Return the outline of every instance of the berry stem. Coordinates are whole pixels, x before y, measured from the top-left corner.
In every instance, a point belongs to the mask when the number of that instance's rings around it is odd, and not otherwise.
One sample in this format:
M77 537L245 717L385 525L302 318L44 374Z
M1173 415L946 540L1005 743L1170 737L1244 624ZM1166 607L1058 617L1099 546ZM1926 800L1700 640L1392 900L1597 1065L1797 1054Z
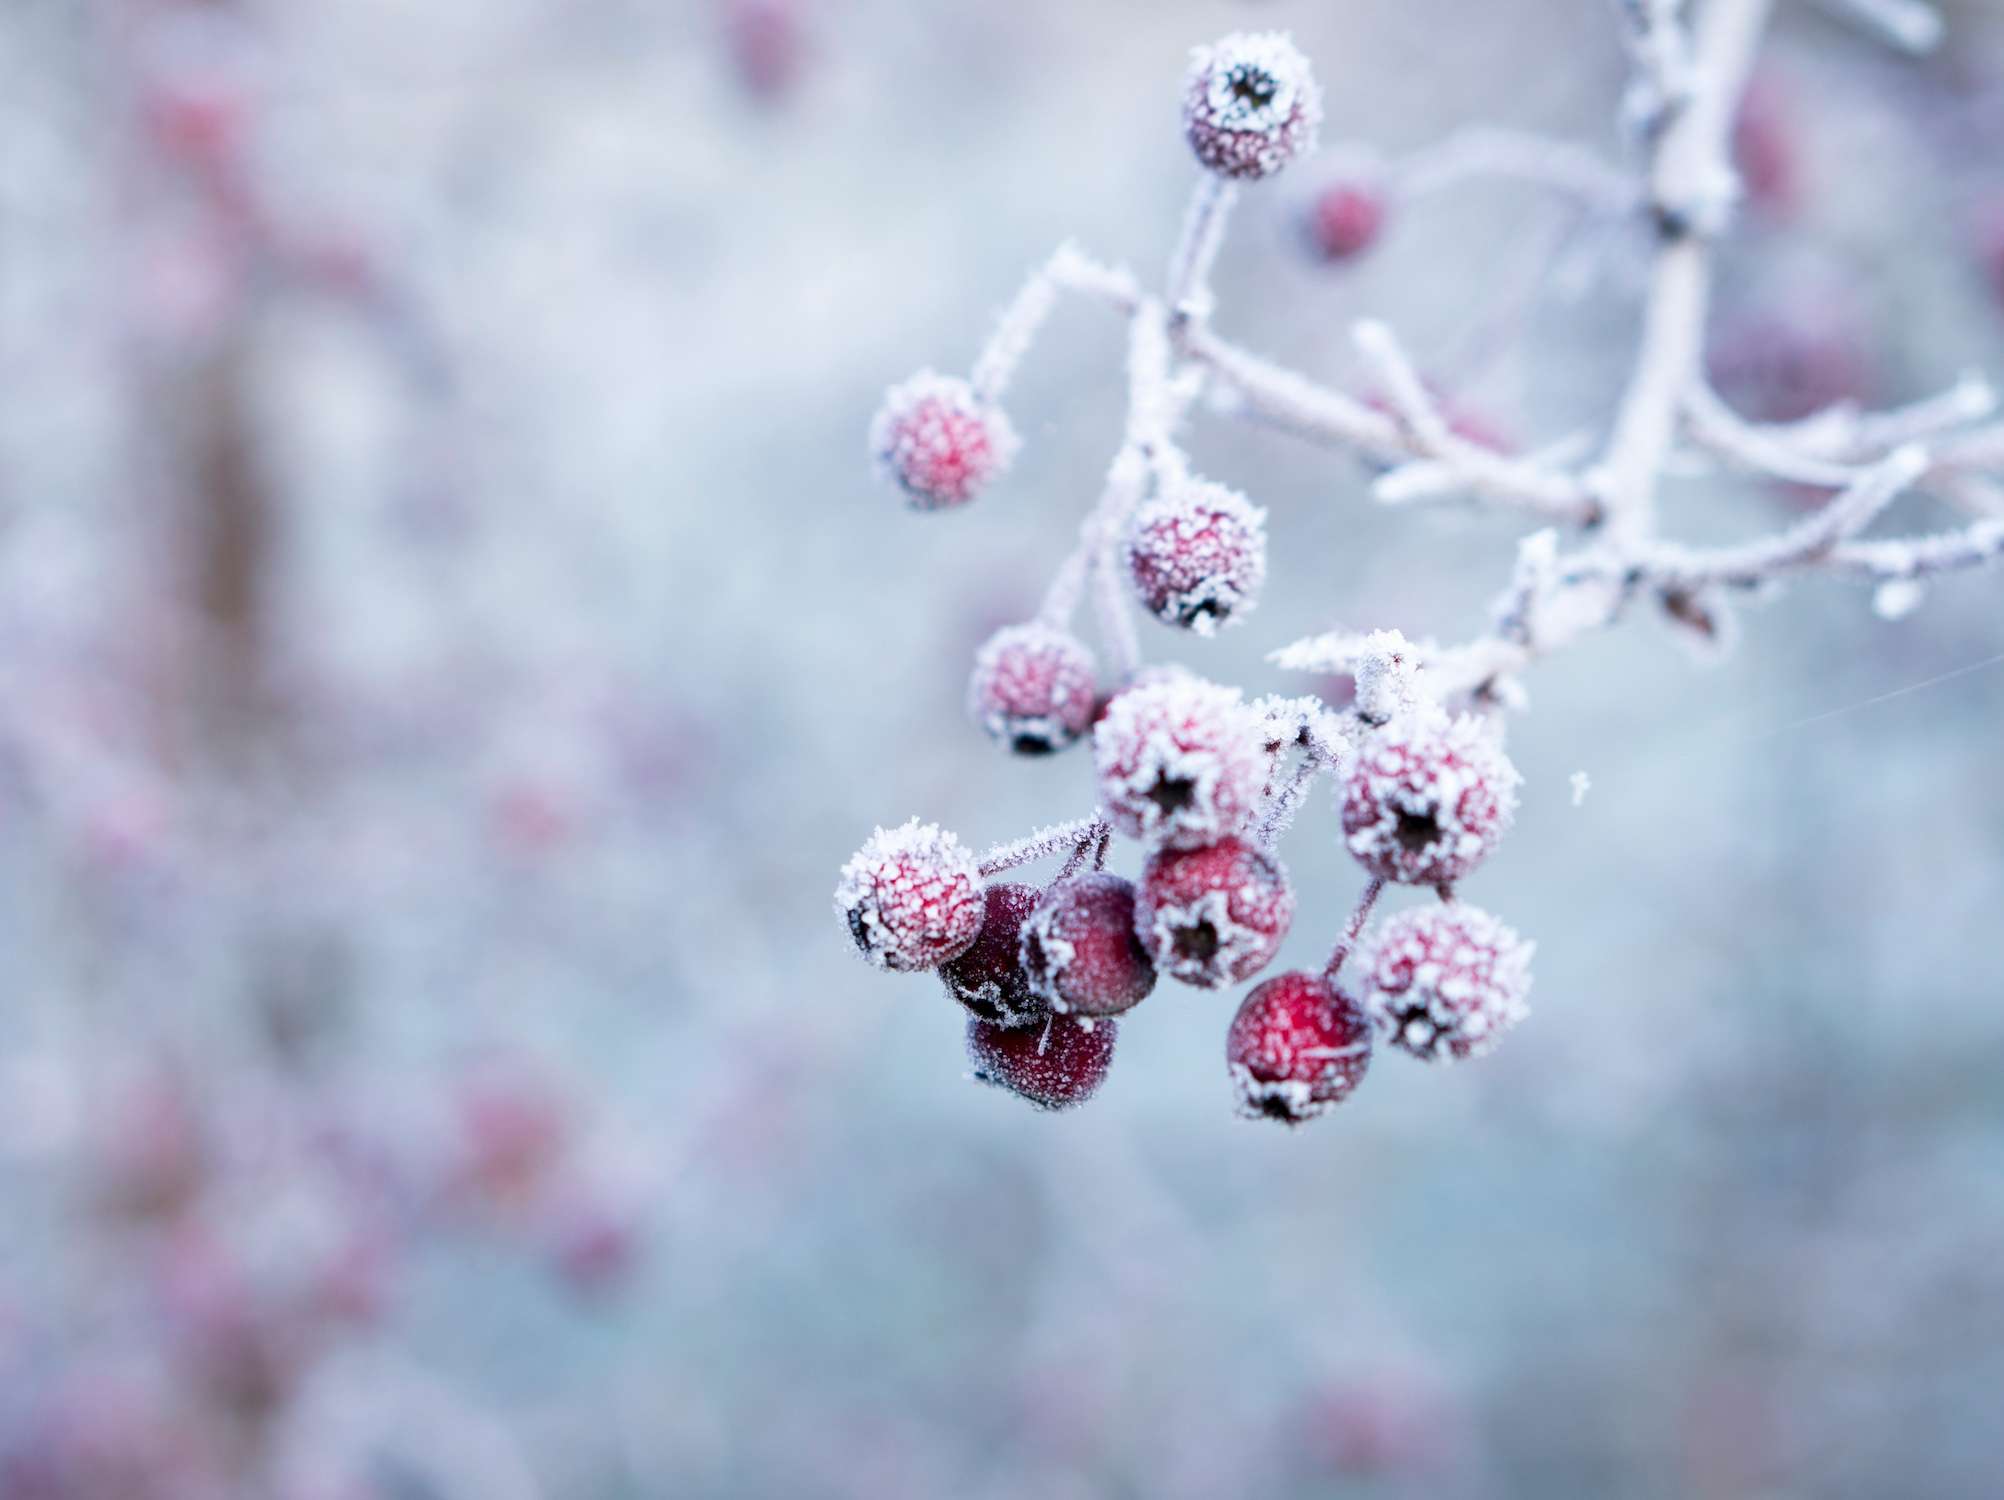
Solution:
M1343 936L1333 951L1323 971L1324 978L1333 982L1352 951L1386 883L1383 878L1374 877L1365 886L1346 926Z
M978 863L978 873L984 878L1039 860L1069 849L1082 848L1110 834L1110 826L1096 815L1048 826L1016 840L996 845L985 852Z
M1238 191L1235 182L1206 172L1194 188L1179 241L1171 257L1168 281L1168 304L1177 320L1200 324L1207 320L1214 300L1208 283Z

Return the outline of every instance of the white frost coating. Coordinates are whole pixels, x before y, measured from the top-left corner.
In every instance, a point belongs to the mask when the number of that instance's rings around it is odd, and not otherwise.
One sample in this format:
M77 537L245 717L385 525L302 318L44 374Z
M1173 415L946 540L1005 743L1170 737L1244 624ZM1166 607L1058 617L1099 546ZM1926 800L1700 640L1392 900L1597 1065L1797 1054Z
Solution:
M1368 986L1367 1007L1376 1025L1391 1043L1427 1061L1469 1060L1493 1050L1505 1032L1527 1016L1534 946L1487 912L1459 902L1403 911L1387 919L1367 941L1362 966Z
M905 973L935 967L963 953L978 937L984 914L984 899L975 860L954 834L914 817L893 830L879 827L842 869L834 895L834 908L863 957L877 968Z
M1363 639L1354 668L1356 713L1366 722L1378 726L1417 708L1423 700L1419 678L1424 661L1419 651L1397 630L1379 630Z
M1072 634L1037 621L1000 629L979 648L967 688L968 714L993 738L1022 753L1048 753L1065 748L1081 737L1090 724L1096 696L1096 664L1090 650Z
M1577 808L1582 807L1593 783L1588 773L1583 769L1574 771L1569 779L1572 807Z
M1926 599L1926 586L1910 579L1896 579L1880 585L1873 593L1872 606L1877 616L1888 621L1901 620L1913 613Z
M1092 816L1048 826L1022 838L992 846L981 856L978 867L979 875L986 877L1063 852L1073 851L1108 834L1111 829L1101 817Z
M1390 723L1367 739L1340 793L1347 849L1369 870L1387 879L1414 884L1443 884L1458 880L1488 855L1513 818L1520 778L1485 723L1469 715L1454 717L1430 705Z
M1257 802L1267 768L1258 717L1235 690L1184 673L1146 682L1117 695L1095 731L1095 758L1106 815L1119 831L1151 844L1194 849L1240 832Z
M1160 620L1206 637L1244 617L1256 604L1267 574L1266 512L1229 486L1194 478L1166 490L1135 512L1125 541L1128 572L1145 607Z

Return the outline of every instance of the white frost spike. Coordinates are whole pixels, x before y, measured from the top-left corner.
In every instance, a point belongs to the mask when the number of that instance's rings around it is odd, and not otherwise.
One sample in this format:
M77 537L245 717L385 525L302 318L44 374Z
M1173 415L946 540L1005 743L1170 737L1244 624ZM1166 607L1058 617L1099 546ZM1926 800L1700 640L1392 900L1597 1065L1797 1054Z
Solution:
M1883 584L1873 594L1872 605L1875 613L1884 620L1893 621L1904 619L1918 608L1926 599L1925 585L1910 579L1897 579Z

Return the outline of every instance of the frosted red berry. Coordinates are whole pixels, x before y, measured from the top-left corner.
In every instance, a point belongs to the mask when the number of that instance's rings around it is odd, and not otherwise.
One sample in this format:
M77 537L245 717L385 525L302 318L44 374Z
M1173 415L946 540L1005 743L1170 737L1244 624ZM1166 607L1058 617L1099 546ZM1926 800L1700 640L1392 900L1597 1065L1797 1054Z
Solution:
M1229 487L1206 481L1192 481L1174 486L1138 510L1130 527L1125 551L1131 581L1144 607L1161 622L1208 635L1252 610L1264 583L1267 565L1265 513Z
M1533 945L1485 911L1457 902L1401 912L1387 919L1370 939L1361 960L1369 1008L1389 1043L1425 1060L1466 1060L1491 1051L1506 1031L1526 1015Z
M1020 940L1020 959L1031 990L1059 1012L1101 1018L1126 1011L1147 996L1156 982L1155 968L1135 931L1136 889L1131 882L1103 871L1062 880L1045 893L1024 923Z
M1181 981L1204 988L1217 988L1249 978L1272 961L1289 929L1294 911L1294 894L1284 868L1273 857L1235 838L1195 850L1163 850L1151 857L1141 881L1136 920L1138 935L1159 970Z
M1259 719L1236 691L1186 674L1135 685L1114 697L1094 732L1095 759L1103 808L1117 830L1156 846L1195 848L1239 834L1258 798L1269 766Z
M964 505L1007 469L1019 444L1011 423L999 408L980 399L967 381L926 370L889 390L871 428L871 451L885 474L899 486L913 507L924 511Z
M862 957L879 969L907 972L933 968L964 953L975 942L983 921L984 901L975 860L953 834L914 818L894 830L878 829L844 867L835 894L836 910Z
M1375 245L1384 227L1387 210L1384 194L1373 184L1360 181L1340 181L1327 185L1314 199L1308 210L1307 227L1310 242L1321 259L1339 263L1362 255Z
M1248 994L1231 1023L1227 1040L1227 1059L1242 1114L1250 1118L1271 1118L1292 1125L1311 1119L1348 1096L1365 1075L1371 1055L1371 1024L1365 1012L1355 1001L1320 976L1294 970L1263 982Z
M1472 717L1451 718L1439 710L1421 710L1392 720L1365 740L1343 790L1342 819L1348 850L1375 876L1406 884L1441 885L1460 880L1485 858L1508 827L1515 808L1518 774L1482 724Z
M1313 145L1322 115L1321 93L1309 63L1285 33L1234 33L1209 46L1194 49L1182 111L1186 138L1202 166L1226 178L1253 180L1271 176Z
M958 957L942 965L939 972L947 991L977 1018L1003 1027L1020 1026L1039 1019L1048 1012L1048 1004L1031 990L1020 960L1020 938L1023 924L1037 904L1041 892L1026 884L1003 882L986 887L984 918L977 941Z
M1073 635L1050 626L1032 623L1006 627L990 637L977 654L967 693L969 714L993 737L1019 754L1040 755L1066 748L1082 737L1092 722L1096 698L1096 666L1091 651Z
M967 1047L974 1078L1013 1093L1042 1108L1056 1111L1082 1104L1098 1090L1110 1068L1118 1026L1112 1019L1078 1020L1061 1015L1048 1017L1039 1025L1007 1028L972 1017L968 1024Z

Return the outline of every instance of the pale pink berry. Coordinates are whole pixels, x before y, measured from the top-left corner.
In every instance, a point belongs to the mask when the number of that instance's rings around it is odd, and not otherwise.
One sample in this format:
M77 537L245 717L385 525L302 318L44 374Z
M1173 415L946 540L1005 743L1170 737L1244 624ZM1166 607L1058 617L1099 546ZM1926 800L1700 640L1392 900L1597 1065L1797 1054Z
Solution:
M1154 966L1137 937L1135 926L1135 886L1125 879L1102 871L1062 880L1045 893L1022 926L1019 954L1031 990L1058 1011L1089 1017L1108 1017L1130 1009L1148 995L1156 982Z
M1319 193L1309 207L1306 226L1313 249L1327 262L1341 262L1359 257L1375 245L1383 229L1387 211L1386 198L1375 184L1359 180L1332 182Z
M1226 178L1259 179L1272 175L1313 145L1322 117L1321 92L1308 61L1285 33L1236 33L1194 51L1182 108L1185 134L1201 165Z
M1214 989L1249 978L1272 961L1288 931L1294 911L1294 895L1284 868L1271 856L1239 840L1231 838L1197 850L1161 850L1150 858L1141 883L1136 928L1158 969L1183 982Z
M967 381L927 370L890 389L873 422L870 435L871 450L885 474L902 489L912 507L923 511L966 504L1009 467L1020 442L1001 408L980 399Z
M1095 705L1096 667L1091 651L1072 634L1035 622L1005 627L989 638L977 654L967 693L969 713L991 736L1019 754L1038 755L1055 752L1076 742L1090 726Z
M1253 609L1267 573L1265 513L1236 491L1210 481L1193 481L1173 486L1138 510L1129 529L1126 557L1131 580L1144 607L1160 621L1207 636Z
M1368 1006L1389 1043L1425 1060L1464 1060L1485 1054L1499 1042L1503 1033L1526 1016L1533 946L1489 913L1457 901L1398 913L1384 921L1370 939L1361 959Z
M977 940L985 908L976 861L953 834L914 818L894 829L879 828L843 868L835 894L835 908L861 955L876 968L908 973L933 968L965 952Z
M1114 698L1094 732L1095 758L1103 807L1117 830L1156 846L1195 849L1241 832L1264 784L1269 761L1264 749L1260 720L1236 691L1187 674L1135 685Z
M1001 882L988 886L984 894L985 917L976 941L963 954L941 966L939 972L946 989L975 1017L1000 1026L1021 1026L1040 1020L1049 1010L1048 1004L1031 989L1020 959L1020 931L1042 894L1028 884Z
M1348 850L1375 876L1406 884L1445 885L1461 879L1487 857L1510 823L1516 804L1517 772L1482 723L1472 717L1453 718L1430 707L1397 717L1365 740L1343 791L1342 818Z
M1263 982L1248 994L1231 1023L1227 1040L1227 1058L1242 1114L1250 1118L1271 1118L1294 1126L1320 1114L1349 1095L1365 1075L1371 1054L1371 1025L1361 1006L1321 976L1294 970Z
M967 1047L974 1078L1014 1093L1045 1110L1060 1110L1082 1104L1098 1090L1110 1068L1118 1026L1112 1019L1081 1020L1054 1014L1035 1026L1005 1027L971 1017L967 1029Z

